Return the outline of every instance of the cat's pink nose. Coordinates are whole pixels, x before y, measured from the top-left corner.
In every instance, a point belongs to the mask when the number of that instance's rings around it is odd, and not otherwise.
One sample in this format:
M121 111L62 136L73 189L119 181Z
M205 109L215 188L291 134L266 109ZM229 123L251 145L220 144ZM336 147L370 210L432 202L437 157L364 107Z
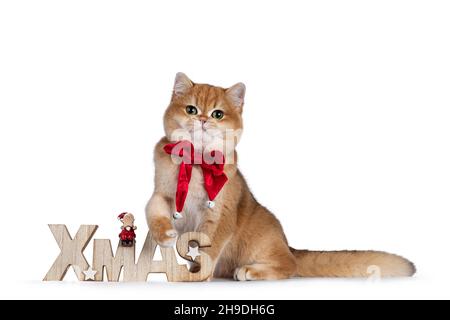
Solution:
M207 117L203 116L200 116L199 118L202 128L206 125L205 124L207 121L208 120Z

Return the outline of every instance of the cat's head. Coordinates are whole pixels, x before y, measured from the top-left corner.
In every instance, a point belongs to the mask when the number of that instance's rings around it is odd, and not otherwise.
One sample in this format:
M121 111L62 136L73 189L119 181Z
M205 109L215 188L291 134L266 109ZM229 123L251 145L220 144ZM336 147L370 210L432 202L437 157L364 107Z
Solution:
M196 149L200 149L205 151L218 150L225 154L229 154L233 152L242 132L242 112L244 103L245 87L244 83L238 83L227 89L206 84L199 84L192 82L184 73L177 73L175 80L171 101L164 115L164 125L166 136L170 141L176 141L187 140L192 142Z

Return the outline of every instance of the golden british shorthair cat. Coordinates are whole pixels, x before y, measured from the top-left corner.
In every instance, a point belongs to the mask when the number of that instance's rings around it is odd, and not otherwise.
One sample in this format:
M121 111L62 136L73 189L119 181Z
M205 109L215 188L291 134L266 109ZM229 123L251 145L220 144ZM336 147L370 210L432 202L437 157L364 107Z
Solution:
M242 174L237 167L237 156L235 148L243 129L242 115L246 88L241 82L227 89L211 85L193 83L184 73L177 73L171 101L164 115L165 136L157 143L154 151L155 171L155 188L146 208L148 226L160 246L173 246L179 233L191 231L203 232L210 237L213 246L204 249L214 261L214 277L235 279L240 281L285 279L295 277L368 277L370 268L376 265L382 277L413 276L415 268L411 262L399 256L383 252L371 251L343 251L329 252L297 250L290 247L280 223L272 213L255 200ZM214 155L214 163L208 163L202 155ZM194 272L197 267L194 262L190 267Z

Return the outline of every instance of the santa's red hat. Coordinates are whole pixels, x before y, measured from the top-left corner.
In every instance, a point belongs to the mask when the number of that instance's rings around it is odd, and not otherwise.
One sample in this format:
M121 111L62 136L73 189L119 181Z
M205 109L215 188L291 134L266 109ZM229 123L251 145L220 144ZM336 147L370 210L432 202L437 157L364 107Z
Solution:
M124 217L127 213L128 212L125 212L121 213L118 217L119 220L123 219Z

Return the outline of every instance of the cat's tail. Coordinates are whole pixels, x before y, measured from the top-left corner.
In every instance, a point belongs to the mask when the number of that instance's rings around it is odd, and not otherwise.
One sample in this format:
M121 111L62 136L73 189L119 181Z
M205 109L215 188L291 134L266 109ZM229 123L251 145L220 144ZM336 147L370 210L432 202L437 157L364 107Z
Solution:
M383 252L375 251L316 251L298 250L290 248L297 260L297 275L301 277L368 277L372 276L389 277L409 277L415 274L416 269L413 263L406 259L400 256Z

